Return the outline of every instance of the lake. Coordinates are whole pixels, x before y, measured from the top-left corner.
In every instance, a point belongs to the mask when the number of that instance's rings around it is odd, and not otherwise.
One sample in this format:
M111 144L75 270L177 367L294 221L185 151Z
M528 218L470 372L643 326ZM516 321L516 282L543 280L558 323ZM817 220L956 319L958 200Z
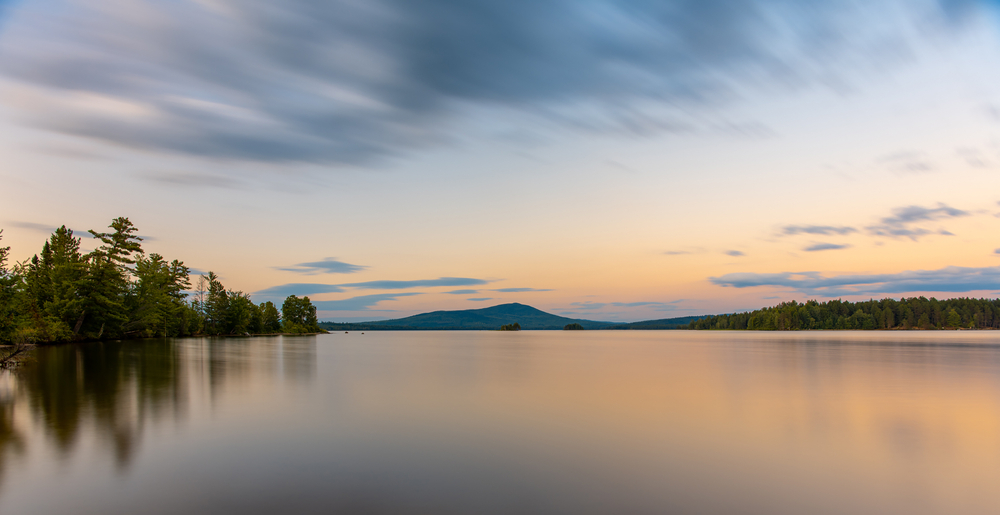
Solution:
M0 375L0 514L466 514L983 514L1000 512L1000 331L844 332L524 331L520 332L379 332L237 339L167 339L38 348L35 362Z

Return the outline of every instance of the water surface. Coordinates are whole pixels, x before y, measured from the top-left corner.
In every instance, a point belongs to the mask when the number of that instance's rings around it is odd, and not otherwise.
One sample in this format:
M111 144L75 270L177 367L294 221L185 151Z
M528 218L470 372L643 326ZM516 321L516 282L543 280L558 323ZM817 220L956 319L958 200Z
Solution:
M171 339L40 348L36 362L0 376L0 513L7 514L507 513L838 514L913 514L1000 513L1000 332L816 332L776 333L657 331L377 332L246 339Z

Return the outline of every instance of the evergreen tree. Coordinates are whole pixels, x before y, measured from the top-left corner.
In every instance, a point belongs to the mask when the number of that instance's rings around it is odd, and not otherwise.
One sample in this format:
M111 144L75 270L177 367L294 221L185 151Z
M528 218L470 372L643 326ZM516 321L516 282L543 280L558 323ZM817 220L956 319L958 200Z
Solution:
M82 305L79 290L86 274L86 264L80 250L80 238L74 236L72 230L68 229L63 225L55 231L48 242L49 250L49 289L48 301L44 306L45 314L60 321L68 331L70 325L80 316Z
M7 267L7 263L9 256L10 246L5 247L0 247L0 344L10 343L13 339L14 332L16 327L15 314L16 316L15 301L16 287L18 279ZM0 240L2 240L3 235L0 229Z
M126 297L129 319L126 325L126 334L146 336L174 336L187 333L184 320L186 289L190 286L189 277L189 269L181 262L177 260L167 263L161 255L154 253L147 257L139 256L135 263L135 274L136 280L131 286Z
M102 234L92 230L88 231L103 244L87 255L87 274L81 285L81 312L73 328L73 333L91 337L100 338L106 333L111 337L122 336L123 327L129 319L124 301L124 297L129 285L129 278L133 271L129 266L135 264L135 256L143 254L140 243L142 239L134 234L137 230L127 218L120 217L113 220L109 227L115 231Z
M261 332L266 333L275 333L281 331L281 321L280 314L274 304L270 300L259 304L259 310L261 314Z
M218 276L210 271L207 276L208 288L205 298L203 308L205 320L205 333L211 335L228 334L227 319L227 314L229 306L229 301L227 292L225 288L219 280Z
M308 333L319 332L318 322L316 313L316 309L308 297L299 298L294 295L290 295L284 302L282 308L282 326L284 332L293 333Z
M947 316L947 326L953 328L957 328L962 326L962 318L955 309L950 309Z
M224 334L236 334L240 335L260 332L260 318L259 309L251 300L249 295L239 291L230 291L227 292L227 308L225 316L226 325Z
M934 298L916 297L915 298L871 300L853 303L839 300L832 300L822 303L812 300L802 304L793 301L750 312L711 316L693 322L688 326L692 329L806 330L827 329L931 329L945 327L968 327L984 329L1000 329L1000 299L979 299L963 298L940 300Z

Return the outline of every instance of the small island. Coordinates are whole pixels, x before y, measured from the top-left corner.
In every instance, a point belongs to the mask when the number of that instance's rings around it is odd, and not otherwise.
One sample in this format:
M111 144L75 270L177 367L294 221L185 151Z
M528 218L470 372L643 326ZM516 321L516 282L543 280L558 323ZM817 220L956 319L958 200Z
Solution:
M500 329L498 330L503 331L520 331L521 327L519 323L515 322L516 323L510 324L502 325Z

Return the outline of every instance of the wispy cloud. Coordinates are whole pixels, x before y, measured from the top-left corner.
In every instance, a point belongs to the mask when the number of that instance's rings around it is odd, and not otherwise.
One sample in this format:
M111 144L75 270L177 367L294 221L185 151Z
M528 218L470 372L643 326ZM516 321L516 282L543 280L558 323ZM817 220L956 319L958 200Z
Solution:
M190 172L166 172L151 174L146 177L150 180L162 184L184 187L210 187L224 189L245 189L245 184L232 177L211 174Z
M709 278L710 282L723 287L744 288L765 286L790 288L809 295L829 297L852 295L887 294L914 292L965 292L995 289L1000 288L1000 267L972 268L952 266L936 270L918 270L889 274L847 274L828 277L819 272L749 273L735 273Z
M339 285L346 288L365 289L408 289L421 287L464 286L475 286L487 284L492 281L472 278L442 277L441 278L428 280L405 280L401 281L387 280L382 280L343 284Z
M521 287L522 288L507 288L488 290L491 291L505 293L512 293L535 292L541 292L554 291L550 289L541 289Z
M669 302L650 301L628 302L610 302L606 303L596 302L577 302L571 303L572 309L577 310L600 310L607 307L630 308L646 307L647 308L655 308L656 310L667 311L678 309L678 304L684 301L682 299Z
M832 226L810 225L798 226L800 225L790 225L782 228L782 233L786 235L808 234L815 235L845 235L858 232L855 228L847 226Z
M289 267L275 267L280 270L294 272L309 275L337 273L335 274L345 274L354 273L369 268L365 266L346 263L331 257L327 257L320 261L300 263Z
M671 256L680 255L684 255L691 254L691 252L687 251L666 251L662 254Z
M476 294L480 292L478 290L470 289L459 289L461 290L456 290L445 292L445 294L458 295L465 295Z
M20 221L8 221L5 226L50 234L55 232L58 227L46 224ZM74 237L87 238L94 238L87 230L79 231L71 229ZM155 241L157 238L147 235L137 235L143 241ZM107 229L98 229L97 232L102 232Z
M741 257L746 256L744 255L746 254L741 251L735 250L730 250L723 253L727 255L734 257Z
M347 289L371 289L375 290L396 289L408 289L422 287L454 286L486 284L490 281L468 278L443 277L438 279L428 280L396 281L387 280L340 284L302 283L290 283L276 286L255 292L256 295L271 297L294 295L308 295L343 292ZM465 290L475 294L478 290ZM329 261L318 262L325 266ZM307 263L298 266L311 265ZM335 267L339 265L329 265Z
M484 301L492 300L492 298L488 298L485 297L481 298L470 298L466 299L469 301L473 301L477 302Z
M739 97L734 84L750 84L777 95L795 87L827 88L831 82L850 82L848 63L884 64L898 54L872 52L873 48L906 48L913 34L928 26L960 27L985 0L932 0L904 10L894 2L857 3L845 0L806 3L777 0L747 0L739 2L559 1L536 2L425 0L354 1L187 0L133 3L113 0L93 3L55 0L43 4L21 3L16 24L6 24L2 72L30 90L37 102L19 103L35 126L135 148L229 159L358 163L441 142L453 129L459 108L498 105L584 130L617 130L635 134L681 130L696 123L711 129L719 122L697 110ZM668 114L649 115L648 104L656 104ZM591 109L558 109L565 104L586 105ZM95 98L101 102L77 102L77 98Z
M408 292L406 293L393 293L365 295L339 300L313 301L318 311L369 311L371 307L385 301L392 301L402 297L421 295L419 292Z
M50 234L54 232L57 227L45 224L31 222L15 221L9 221L5 223L7 227L11 227ZM85 233L88 238L90 235Z
M874 235L894 238L905 237L915 241L921 237L932 234L947 235L953 235L948 231L942 228L930 229L914 226L918 223L935 221L945 219L969 216L968 212L939 203L936 208L929 208L913 205L894 209L891 216L882 218L878 224L867 227L869 234Z
M899 172L912 173L923 173L933 171L937 168L924 152L916 151L904 151L882 157L877 160L877 162L886 166L891 170Z
M830 250L844 249L850 247L850 245L844 244L822 243L816 243L803 249L804 251L811 252Z
M286 297L290 295L295 295L299 296L341 292L345 290L339 286L335 285L311 283L290 283L276 286L253 292L257 295L272 297Z
M959 158L963 159L969 167L980 168L986 168L990 167L990 162L979 149L973 148L959 148L955 150Z

